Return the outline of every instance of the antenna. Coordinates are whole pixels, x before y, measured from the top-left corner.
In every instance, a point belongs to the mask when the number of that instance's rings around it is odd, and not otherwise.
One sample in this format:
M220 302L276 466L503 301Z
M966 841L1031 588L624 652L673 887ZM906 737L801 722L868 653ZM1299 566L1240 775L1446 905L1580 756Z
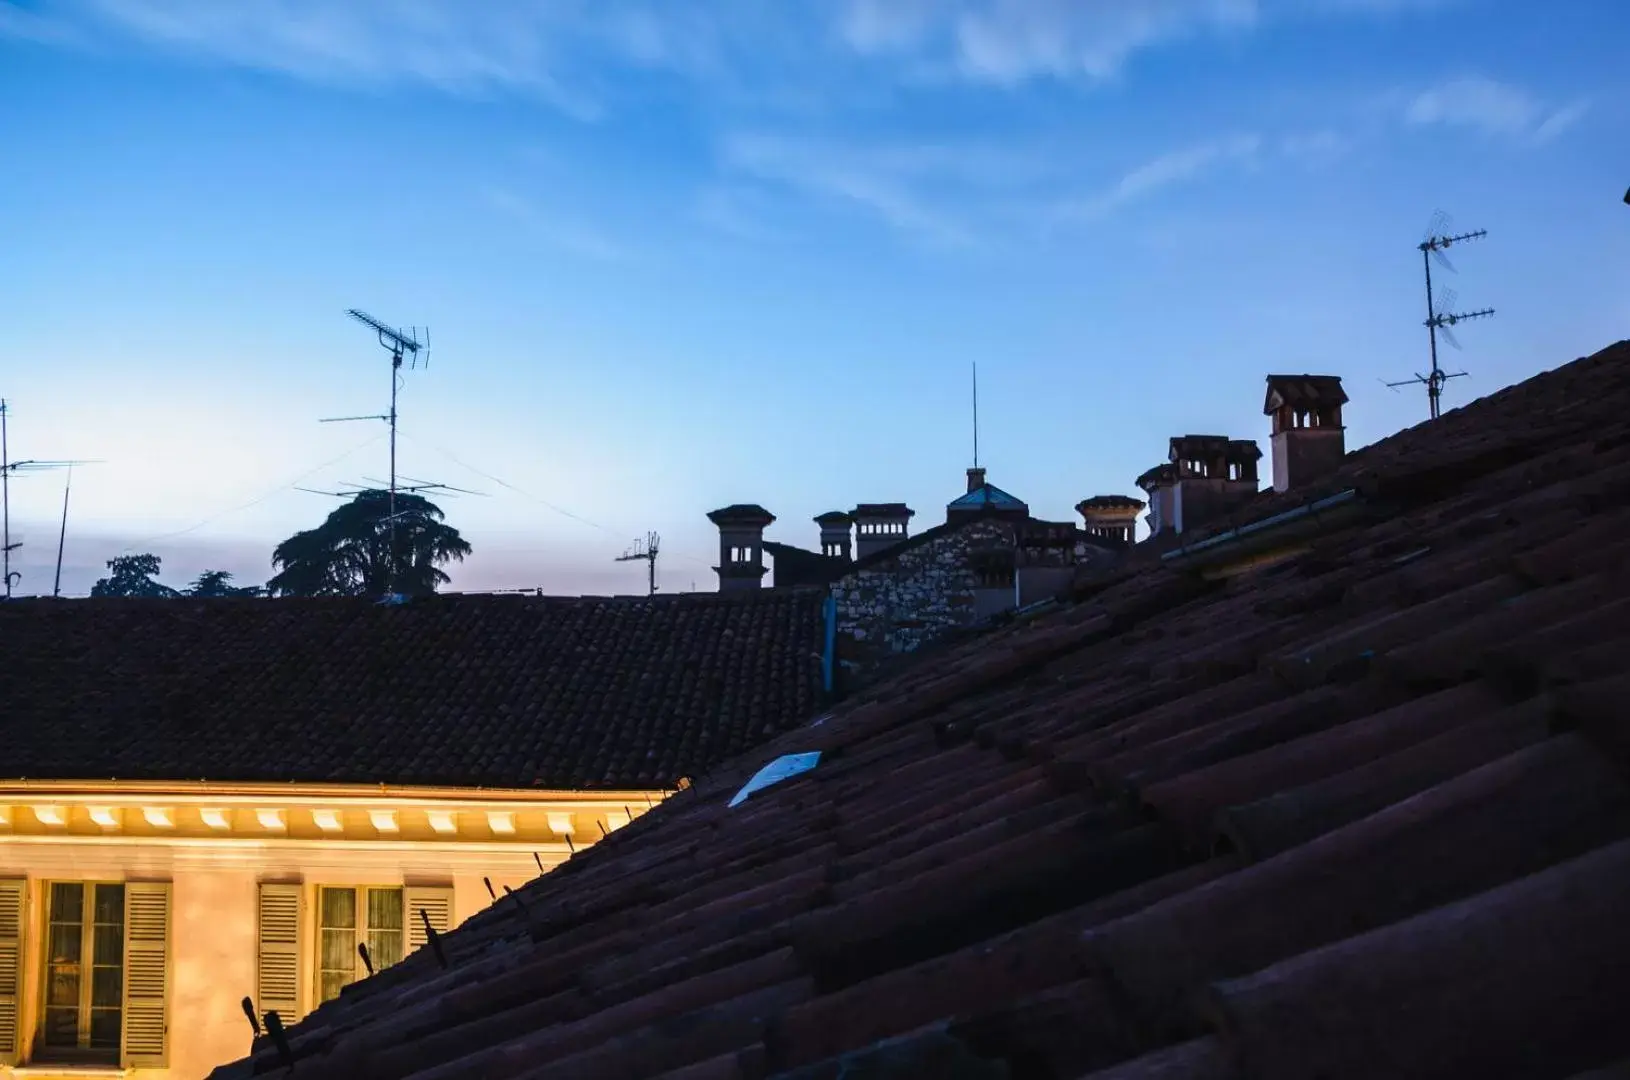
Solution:
M656 577L656 569L660 539L659 535L655 531L648 533L644 541L636 540L628 551L614 560L618 562L644 561L648 562L648 571L649 595L654 596L657 590Z
M979 468L978 423L977 361L972 363L972 405L973 427L973 468Z
M9 486L13 474L25 475L34 472L95 462L85 460L23 460L14 462L9 459L8 432L9 406L5 399L0 399L0 574L3 578L5 599L11 598L14 584L21 579L21 574L10 569L11 553L22 546L21 541L12 542L9 525ZM60 581L61 543L59 539L59 562L58 577Z
M59 540L52 597L56 598L60 596L60 584L65 542L66 526L71 485L72 469L71 464L67 470L64 490L63 505L59 535Z
M360 309L348 309L345 314L375 331L380 345L391 354L391 390L389 411L383 414L329 418L319 422L341 422L376 419L385 420L389 426L389 465L390 471L388 513L387 520L390 524L389 545L389 592L395 594L399 559L396 540L396 518L395 500L397 491L396 451L397 437L397 396L402 383L400 372L404 356L409 357L409 368L416 368L422 354L427 367L429 360L429 335L426 327L424 343L420 342L418 327L411 328L405 333L389 326Z
M1429 330L1430 357L1431 367L1428 375L1416 374L1414 378L1385 384L1394 390L1404 385L1423 384L1427 387L1430 418L1437 419L1440 415L1440 401L1444 385L1451 378L1467 376L1465 371L1446 373L1438 366L1437 341L1440 334L1447 343L1458 351L1462 347L1449 328L1462 321L1491 317L1495 313L1492 308L1460 313L1452 311L1457 295L1452 289L1444 289L1441 294L1434 295L1430 268L1434 261L1449 272L1456 272L1444 251L1453 245L1486 237L1487 229L1457 234L1450 234L1451 222L1450 217L1441 210L1435 213L1424 238L1416 247L1422 253L1429 318L1423 323Z

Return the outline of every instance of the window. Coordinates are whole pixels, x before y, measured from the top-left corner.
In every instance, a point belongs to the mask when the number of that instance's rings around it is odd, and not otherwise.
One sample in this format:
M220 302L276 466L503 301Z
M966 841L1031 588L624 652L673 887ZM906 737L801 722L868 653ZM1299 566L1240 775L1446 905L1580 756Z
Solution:
M39 1040L41 1059L118 1064L120 1057L123 1020L125 927L125 886L120 883L49 883L43 1009Z
M318 985L319 1003L337 998L343 987L368 975L357 946L365 943L374 971L381 970L400 961L404 954L404 901L402 888L326 887L318 888L319 926Z

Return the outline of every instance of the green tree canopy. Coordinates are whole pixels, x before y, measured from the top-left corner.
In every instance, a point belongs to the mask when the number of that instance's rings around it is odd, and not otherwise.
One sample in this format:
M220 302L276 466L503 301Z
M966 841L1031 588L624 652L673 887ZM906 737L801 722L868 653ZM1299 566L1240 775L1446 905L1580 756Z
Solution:
M96 582L91 591L92 597L174 597L179 594L174 589L155 580L160 573L161 557L148 553L115 557L106 563L110 573Z
M258 586L232 586L231 581L233 576L230 572L219 570L204 570L195 581L184 590L184 596L206 598L229 597L250 597L257 596L262 592Z
M279 570L266 585L270 594L284 596L382 596L391 591L410 596L429 594L450 580L440 566L468 555L472 549L454 528L443 523L443 512L419 494L397 492L395 500L395 573L393 582L391 540L393 535L388 491L366 489L331 513L322 525L284 540L274 551L271 562Z

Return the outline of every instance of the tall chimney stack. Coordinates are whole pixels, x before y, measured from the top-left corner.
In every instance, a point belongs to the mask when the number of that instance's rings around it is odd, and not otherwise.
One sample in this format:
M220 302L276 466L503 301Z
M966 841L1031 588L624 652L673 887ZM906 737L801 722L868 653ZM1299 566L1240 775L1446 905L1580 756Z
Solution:
M1283 492L1322 478L1339 468L1346 455L1341 407L1349 400L1337 375L1268 375L1264 414L1272 418L1271 448L1274 490Z
M822 554L830 558L839 558L846 562L852 559L851 539L853 519L850 515L840 511L830 511L817 516L814 520L820 529L820 546Z
M855 525L856 559L861 560L895 545L907 538L909 521L916 513L903 503L860 504L850 513Z
M762 577L767 571L763 558L763 531L776 517L757 504L735 504L709 513L708 517L720 530L720 562L714 569L719 576L719 592L729 592L762 588Z
M1076 504L1076 511L1082 515L1086 532L1091 535L1129 546L1135 542L1137 517L1146 506L1145 502L1129 496L1117 495L1098 495Z

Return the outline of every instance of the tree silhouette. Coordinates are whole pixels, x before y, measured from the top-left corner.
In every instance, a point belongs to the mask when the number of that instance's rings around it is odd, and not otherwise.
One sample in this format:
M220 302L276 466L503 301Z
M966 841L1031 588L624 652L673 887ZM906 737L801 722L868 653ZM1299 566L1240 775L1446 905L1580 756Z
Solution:
M230 584L233 576L230 572L219 570L207 570L202 572L196 580L183 591L184 596L200 598L243 597L252 597L260 595L261 589L256 586L234 586Z
M430 594L451 579L439 567L450 561L461 561L472 549L454 528L444 524L442 511L420 495L398 492L395 498L395 527L392 531L389 492L366 489L331 513L322 525L296 534L277 546L271 559L278 571L267 584L267 591L276 596L380 596L392 591L410 596ZM393 533L395 540L395 559L390 548Z
M156 581L161 567L161 557L148 553L135 555L119 556L108 561L109 576L99 579L90 592L93 597L177 597L177 591Z

